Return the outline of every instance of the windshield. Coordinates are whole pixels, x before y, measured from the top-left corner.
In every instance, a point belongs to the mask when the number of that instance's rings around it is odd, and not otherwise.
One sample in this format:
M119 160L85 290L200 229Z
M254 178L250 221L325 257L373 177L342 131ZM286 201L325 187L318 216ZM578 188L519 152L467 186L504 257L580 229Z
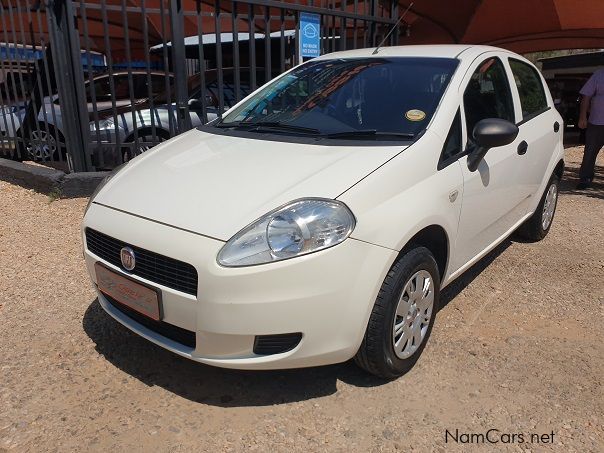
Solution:
M311 61L296 68L283 77L269 84L239 106L228 112L216 127L249 127L255 123L279 128L281 133L295 134L308 133L345 138L370 134L377 135L386 134L411 137L424 129L430 120L458 63L457 59L400 57L396 58L366 58Z

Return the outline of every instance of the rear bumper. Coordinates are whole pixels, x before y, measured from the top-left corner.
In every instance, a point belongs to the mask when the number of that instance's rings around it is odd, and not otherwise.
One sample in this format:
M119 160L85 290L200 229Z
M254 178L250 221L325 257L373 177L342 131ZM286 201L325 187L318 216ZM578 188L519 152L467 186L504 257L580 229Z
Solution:
M140 324L114 307L103 294L99 294L99 301L107 313L133 331L153 342L180 355L199 362L228 368L257 369L289 368L320 365L344 361L354 356L362 340L368 319L380 286L397 252L350 238L336 247L295 259L244 268L225 268L218 265L215 259L224 242L146 220L93 203L84 220L84 227L90 227L127 243L189 263L197 269L199 282L196 296L180 292L134 276L132 278L159 288L162 293L164 322L195 333L195 348L171 340ZM255 336L283 334L301 332L302 338L294 349L274 355L258 355L253 352ZM86 248L85 259L92 280L96 283L94 263L101 260ZM118 272L123 271L105 261L107 266Z

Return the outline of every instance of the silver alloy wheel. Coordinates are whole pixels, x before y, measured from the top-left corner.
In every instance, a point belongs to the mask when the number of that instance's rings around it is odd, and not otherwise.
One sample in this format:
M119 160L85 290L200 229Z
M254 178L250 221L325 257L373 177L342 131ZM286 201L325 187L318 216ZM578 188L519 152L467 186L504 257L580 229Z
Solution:
M54 136L46 131L44 130L36 130L31 132L31 140L27 142L26 147L28 154L35 160L39 160L46 161L51 160L57 150L57 144Z
M396 308L392 339L395 353L401 359L406 359L416 352L426 337L434 306L434 284L430 273L425 270L419 270L405 284Z
M545 232L549 228L554 216L557 200L557 185L554 183L552 183L549 188L546 194L544 203L543 207L542 218L542 228Z

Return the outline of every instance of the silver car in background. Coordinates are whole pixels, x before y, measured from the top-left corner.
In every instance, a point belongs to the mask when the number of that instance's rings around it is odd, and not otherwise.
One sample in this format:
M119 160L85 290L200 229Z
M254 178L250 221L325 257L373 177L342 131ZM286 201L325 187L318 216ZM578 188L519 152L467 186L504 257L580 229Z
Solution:
M99 122L93 120L90 124L90 139L92 152L96 162L103 162L105 166L114 166L126 161L158 144L184 132L178 129L177 112L174 100L174 89L172 88L151 99L146 100L111 111L107 111ZM196 127L217 118L220 108L220 96L217 70L209 70L204 72L205 78L205 86L202 90L202 82L200 73L188 77L187 86L189 98L188 107L191 127ZM240 68L240 77L239 96L237 96L234 80L234 72L232 68L224 68L223 73L222 91L224 110L228 109L239 100L251 93L250 72L247 68ZM263 70L258 70L256 76L256 84L261 85L266 82ZM202 95L205 99L205 119L203 112Z
M165 91L166 87L173 85L173 75L168 73L153 71L149 72L137 70L131 72L133 91L130 90L130 79L127 71L116 71L111 74L105 73L93 77L92 83L87 76L85 84L87 107L90 121L96 117L102 118L115 107L119 109L140 102ZM24 139L26 152L30 159L38 161L57 160L60 150L65 154L65 141L63 131L63 115L58 94L45 97L37 115L37 125L32 125L31 130ZM26 114L27 102L22 101L17 105L5 105L0 108L0 139L4 149L9 143L13 144L22 137L21 131ZM149 87L149 78L152 83Z

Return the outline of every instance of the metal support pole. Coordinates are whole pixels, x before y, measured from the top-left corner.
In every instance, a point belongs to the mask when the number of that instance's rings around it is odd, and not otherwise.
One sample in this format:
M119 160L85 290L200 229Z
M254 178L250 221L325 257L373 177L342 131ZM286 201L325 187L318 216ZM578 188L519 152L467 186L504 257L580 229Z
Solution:
M89 125L80 54L74 55L75 48L73 44L79 42L79 38L70 6L66 0L50 0L47 10L50 39L63 123L63 134L65 138L68 154L71 158L69 163L70 169L76 172L89 171L93 169L88 151L88 144Z
M370 33L371 47L377 46L377 23L376 21L377 17L378 5L376 0L370 0L370 8L372 20L370 26Z
M395 46L399 45L400 28L400 24L396 24L394 32L390 35L390 46ZM393 1L391 9L391 18L398 20L399 18L399 14L398 1Z
M170 21L172 37L172 69L174 74L175 90L175 98L178 129L180 133L191 129L191 122L189 114L188 103L187 82L185 48L184 38L183 15L182 0L174 0L170 2Z

